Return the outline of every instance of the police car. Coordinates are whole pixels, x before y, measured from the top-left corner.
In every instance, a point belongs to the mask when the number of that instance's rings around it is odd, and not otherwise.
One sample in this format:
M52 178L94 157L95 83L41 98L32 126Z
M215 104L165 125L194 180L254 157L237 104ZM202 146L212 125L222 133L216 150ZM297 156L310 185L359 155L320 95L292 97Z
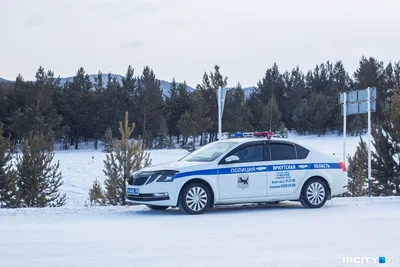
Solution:
M300 142L284 138L270 138L274 133L260 132L248 137L226 139L210 143L194 151L178 161L144 168L132 175L128 181L127 190L127 201L138 204L145 204L150 208L156 210L163 210L169 207L179 207L185 214L201 214L216 205L272 202L287 201L299 201L305 208L321 208L331 197L347 193L348 179L344 163L332 155L321 152Z

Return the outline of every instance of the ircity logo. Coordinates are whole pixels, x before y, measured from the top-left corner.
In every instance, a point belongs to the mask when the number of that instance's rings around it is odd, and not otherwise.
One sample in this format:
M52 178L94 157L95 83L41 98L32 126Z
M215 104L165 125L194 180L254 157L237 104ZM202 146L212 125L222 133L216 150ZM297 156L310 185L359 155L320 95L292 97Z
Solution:
M343 263L348 264L400 264L400 257L389 257L381 256L377 257L365 256L353 257L355 256L352 256L348 257L343 257Z

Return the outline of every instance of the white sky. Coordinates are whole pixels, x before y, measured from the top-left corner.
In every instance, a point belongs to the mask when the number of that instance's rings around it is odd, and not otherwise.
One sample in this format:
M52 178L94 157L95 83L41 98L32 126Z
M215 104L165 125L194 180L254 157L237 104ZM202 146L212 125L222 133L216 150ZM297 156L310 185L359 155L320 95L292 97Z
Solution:
M281 70L290 70L298 65L305 71L327 60L343 60L346 69L352 73L357 68L361 55L372 56L385 62L400 60L400 0L395 0L230 0L0 0L0 77L13 80L20 73L27 79L32 79L39 66L52 70L62 77L73 76L81 65L89 73L110 72L124 75L130 63L138 75L146 64L153 68L158 78L169 81L174 77L179 81L186 80L189 85L194 86L201 82L204 71L210 72L215 64L220 65L221 71L228 79L229 86L235 85L239 81L245 86L255 85L263 76L266 69L276 62Z

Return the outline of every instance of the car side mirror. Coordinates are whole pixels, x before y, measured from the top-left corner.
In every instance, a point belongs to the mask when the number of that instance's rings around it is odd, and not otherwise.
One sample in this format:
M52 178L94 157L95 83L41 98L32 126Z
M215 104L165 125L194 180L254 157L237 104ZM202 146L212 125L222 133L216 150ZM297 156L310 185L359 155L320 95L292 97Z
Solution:
M231 162L238 161L240 160L238 156L232 155L228 157L225 159L225 162L229 163Z

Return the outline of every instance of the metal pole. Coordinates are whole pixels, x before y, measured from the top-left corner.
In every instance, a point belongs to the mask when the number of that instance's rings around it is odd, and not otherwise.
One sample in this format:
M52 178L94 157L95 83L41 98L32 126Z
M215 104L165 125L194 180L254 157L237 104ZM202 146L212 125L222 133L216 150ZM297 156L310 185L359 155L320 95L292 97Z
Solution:
M218 89L218 140L221 140L222 138L222 122L221 109L222 105L221 100L222 95L221 88L220 86Z
M371 197L371 88L369 87L367 88L368 94L368 135L368 173L369 191L369 197Z
M343 111L344 115L343 126L343 161L345 165L346 166L347 166L346 161L346 145L347 127L346 129L347 123L346 115L347 113L347 94L345 91L343 94Z

